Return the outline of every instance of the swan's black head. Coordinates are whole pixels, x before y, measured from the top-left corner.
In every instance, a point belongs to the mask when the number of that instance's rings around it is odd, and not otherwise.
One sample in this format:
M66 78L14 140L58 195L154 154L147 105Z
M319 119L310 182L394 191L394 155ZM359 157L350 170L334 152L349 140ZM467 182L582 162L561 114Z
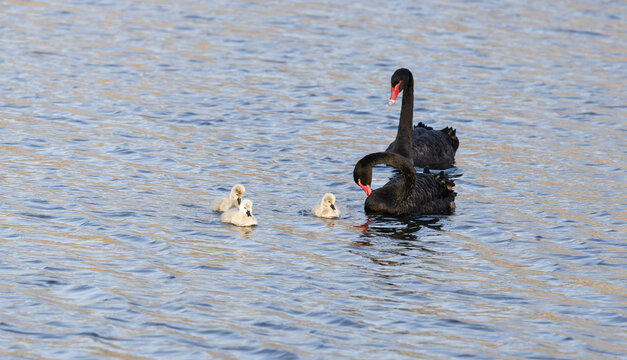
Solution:
M367 156L361 159L356 165L353 172L354 182L363 189L367 196L369 196L371 192L372 170L372 164L365 165L368 163L369 155Z
M399 93L404 90L409 88L413 89L414 83L412 73L408 69L404 68L400 68L394 72L391 78L391 95L387 105L392 105L395 103Z

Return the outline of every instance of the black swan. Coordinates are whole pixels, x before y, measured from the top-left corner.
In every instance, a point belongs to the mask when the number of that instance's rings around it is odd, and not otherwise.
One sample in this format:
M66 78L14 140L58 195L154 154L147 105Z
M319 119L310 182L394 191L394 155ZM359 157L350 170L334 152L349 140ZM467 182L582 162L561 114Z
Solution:
M408 159L395 153L385 152L379 152L367 155L357 162L353 174L355 183L359 185L368 196L365 201L364 207L366 214L379 214L395 216L413 214L450 214L455 207L454 201L456 194L452 189L455 184L442 171L438 174L431 174L427 168L424 173L417 173ZM371 191L372 171L374 165L383 164L396 168L401 174L392 178L385 186Z
M412 73L408 69L402 68L395 71L391 79L391 96L388 104L393 105L396 101L398 94L403 93L399 124L396 139L387 147L386 152L393 152L413 160L413 166L445 169L453 166L456 151L459 146L459 141L456 135L456 130L450 127L439 130L434 130L421 122L413 128L413 119L414 81Z

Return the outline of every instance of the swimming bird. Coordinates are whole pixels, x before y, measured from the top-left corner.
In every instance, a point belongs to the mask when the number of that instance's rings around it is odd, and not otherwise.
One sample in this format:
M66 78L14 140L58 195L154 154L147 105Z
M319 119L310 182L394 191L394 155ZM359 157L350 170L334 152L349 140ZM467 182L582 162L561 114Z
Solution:
M256 219L252 213L252 208L253 202L249 199L243 199L240 204L238 208L232 208L225 212L221 216L221 221L226 223L230 223L237 226L252 226L258 224Z
M386 152L392 152L407 157L413 162L413 166L426 167L437 169L445 169L453 166L456 151L459 146L459 141L456 135L456 130L450 127L439 130L435 130L421 122L413 128L414 77L408 69L402 68L395 71L391 79L391 96L387 105L394 105L400 92L403 92L399 124L396 139L387 147Z
M340 216L340 212L335 205L335 200L336 200L335 196L331 193L325 193L320 203L314 207L312 211L315 216L325 218L336 218Z
M231 190L229 195L216 200L213 204L213 211L219 212L223 212L233 207L238 207L245 192L245 187L240 184L236 184Z
M450 214L455 207L454 201L456 194L452 189L455 184L442 172L433 175L427 168L424 173L417 173L408 159L395 153L385 152L379 152L367 155L357 162L354 169L354 180L365 192L368 197L365 199L364 209L367 214L379 214L396 216L414 214ZM400 175L395 176L384 186L375 190L371 190L372 172L373 166L383 164L391 166L400 171Z

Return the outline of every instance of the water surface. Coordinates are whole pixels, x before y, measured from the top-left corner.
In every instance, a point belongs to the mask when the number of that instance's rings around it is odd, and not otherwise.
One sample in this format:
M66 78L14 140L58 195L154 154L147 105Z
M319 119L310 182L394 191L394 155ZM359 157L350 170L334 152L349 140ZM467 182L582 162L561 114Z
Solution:
M617 359L627 357L626 153L627 7L623 2L560 1L548 3L489 2L265 2L58 2L46 3L9 1L0 5L0 135L0 194L1 278L0 354L3 358L232 359L444 359L462 357L476 359ZM364 193L352 181L352 167L364 154L384 150L395 135L400 106L386 107L390 77L397 67L409 67L416 79L415 119L437 128L455 126L461 143L454 170L458 207L452 216L368 217L363 212ZM210 204L237 183L244 184L260 225L253 229L222 224ZM317 220L309 212L326 191L335 193L342 216L336 220ZM377 168L376 184L383 184L390 171Z

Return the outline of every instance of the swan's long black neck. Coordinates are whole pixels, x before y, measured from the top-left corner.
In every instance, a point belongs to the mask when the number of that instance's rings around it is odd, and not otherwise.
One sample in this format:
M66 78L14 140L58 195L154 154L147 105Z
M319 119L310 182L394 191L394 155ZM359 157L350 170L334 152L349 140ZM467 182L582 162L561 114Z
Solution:
M391 186L397 187L396 188L395 192L400 195L401 199L408 197L412 191L414 184L416 181L416 173L413 164L411 151L408 156L400 157L395 154L385 153L386 155L383 163L393 167L401 172L401 179L396 183ZM410 152L411 150L411 132L410 135ZM389 154L394 157L389 158Z
M402 156L395 153L385 152L378 152L366 156L359 161L356 167L355 175L356 179L362 177L366 177L369 186L372 176L372 170L375 165L384 164L393 167L401 172L401 179L396 183L387 185L382 188L376 189L372 192L371 196L377 197L377 194L385 193L388 198L392 193L400 199L408 197L411 192L416 181L416 174L413 165L408 158Z
M402 93L402 101L399 124L396 139L396 153L405 157L413 162L413 105L414 99L413 78L406 86Z

